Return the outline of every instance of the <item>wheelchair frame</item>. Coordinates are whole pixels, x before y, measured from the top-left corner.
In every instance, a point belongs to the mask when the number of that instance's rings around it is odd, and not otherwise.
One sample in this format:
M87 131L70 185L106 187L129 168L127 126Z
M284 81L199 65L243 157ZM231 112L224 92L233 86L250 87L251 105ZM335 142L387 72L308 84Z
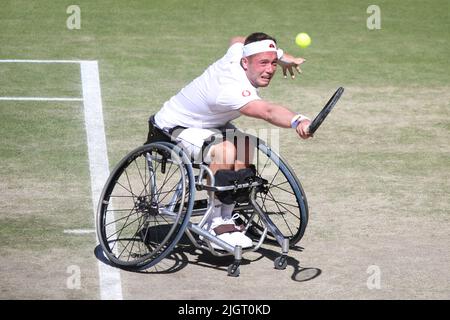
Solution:
M215 256L219 256L234 255L234 262L228 268L228 273L231 277L239 275L239 266L242 258L242 254L246 252L252 252L258 250L266 237L268 229L272 232L282 249L281 255L276 259L275 268L280 269L284 269L287 265L286 260L289 249L289 239L284 236L266 214L262 210L255 200L255 188L261 185L261 182L243 183L245 184L226 186L215 186L215 182L214 175L207 165L200 163L200 171L196 185L196 190L206 190L208 193L208 206L203 214L201 211L196 214L203 215L203 217L197 225L189 221L186 232L190 240L197 248L207 250ZM213 235L203 228L204 225L213 211L215 192L228 191L233 190L235 191L244 188L251 188L249 198L251 207L256 210L246 225L243 231L246 233L251 226L254 214L258 214L264 223L265 227L256 245L248 249L243 249L239 246L234 247ZM193 236L191 231L207 239L206 246L199 243ZM217 244L228 253L221 253L212 247L210 242ZM208 176L207 180L211 181L210 185L204 184L204 175Z
M293 239L295 243L290 243L290 238L284 235L257 201L257 190L264 190L264 183L258 180L238 185L222 186L216 186L214 175L206 163L192 164L183 150L171 142L163 141L156 141L133 150L118 164L106 183L99 202L97 221L97 232L102 248L111 262L119 267L135 270L145 269L156 264L168 255L178 242L184 232L196 248L207 251L217 257L234 255L234 261L228 268L228 275L235 277L240 274L240 263L244 253L258 250L270 234L281 248L281 253L274 261L274 268L279 269L285 269L287 265L287 257L290 245L297 243L303 235L307 223L308 213L308 208L305 194L298 179L286 163L263 142L258 142L263 144L266 155L276 157L291 175L287 180L294 190L301 216L299 231ZM134 247L138 233L142 232L144 225L150 217L160 216L174 221L173 225L163 241L171 241L168 246L164 247L165 243L160 244L150 253L141 257L137 253L135 261L122 261L118 253L114 238L108 237L107 230L110 225L107 215L113 190L123 172L131 162L128 160L148 149L145 155L147 163L149 184L145 187L145 194L148 185L150 191L150 195L138 196L133 196L134 206L130 214L146 215L145 222L138 225L135 234L131 236ZM222 191L238 190L243 188L250 188L249 203L237 205L234 211L251 210L251 214L246 219L244 233L250 232L255 225L259 226L259 238L253 247L244 249L239 246L233 246L213 235L203 228L208 218L213 212L215 192ZM176 162L181 171L181 177L168 205L158 208L158 188L156 178L156 170L165 171L167 161ZM194 209L196 191L207 191L206 207ZM203 216L198 223L191 222L191 217ZM178 202L179 198L187 202L186 208ZM213 249L211 242L219 246L222 250ZM194 177L193 168L200 170L198 174ZM155 156L150 155L152 149L156 151ZM174 212L178 203L178 215ZM143 244L147 236L148 228L144 237ZM158 255L153 260L151 255ZM156 168L152 167L155 160ZM212 182L207 184L204 180ZM112 234L117 234L115 229ZM188 199L184 200L187 194Z

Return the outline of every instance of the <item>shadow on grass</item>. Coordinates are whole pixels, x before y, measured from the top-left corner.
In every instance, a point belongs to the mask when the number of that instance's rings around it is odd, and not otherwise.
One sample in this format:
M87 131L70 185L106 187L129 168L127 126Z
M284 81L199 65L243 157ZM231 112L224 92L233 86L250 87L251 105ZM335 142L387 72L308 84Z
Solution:
M228 266L233 262L234 258L233 256L218 257L205 250L201 250L195 247L190 241L186 235L183 235L175 248L161 261L154 266L147 268L140 269L130 268L121 268L127 271L145 274L171 274L179 271L190 265L222 271L226 274ZM313 267L303 267L298 260L288 255L287 260L287 269L292 269L291 280L298 282L303 282L313 280L322 274L321 269ZM252 254L261 254L258 256L249 260L244 254L241 261L241 265L247 265L265 258L273 262L280 254L280 249L272 245L265 247L262 246ZM105 255L99 244L94 251L96 258L103 263L113 267L117 267L110 262ZM290 251L302 252L304 248L295 245ZM270 249L272 246L275 250Z

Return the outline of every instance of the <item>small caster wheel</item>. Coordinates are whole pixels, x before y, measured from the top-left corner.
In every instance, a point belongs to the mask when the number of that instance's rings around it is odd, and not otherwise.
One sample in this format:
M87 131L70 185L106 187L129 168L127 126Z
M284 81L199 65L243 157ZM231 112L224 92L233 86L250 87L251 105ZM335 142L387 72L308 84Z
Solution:
M228 268L228 276L234 277L238 277L240 273L240 270L239 265L235 264L230 264Z
M287 266L287 256L282 255L282 256L277 257L274 261L274 265L275 269L282 270L284 270Z

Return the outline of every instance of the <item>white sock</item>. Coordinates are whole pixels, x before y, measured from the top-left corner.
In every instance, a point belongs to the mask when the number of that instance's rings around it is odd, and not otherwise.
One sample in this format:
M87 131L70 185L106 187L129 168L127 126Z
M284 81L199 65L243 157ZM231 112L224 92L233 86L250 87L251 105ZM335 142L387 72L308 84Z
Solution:
M235 203L231 204L222 204L221 213L223 219L226 220L231 220L233 211L235 206Z
M222 202L216 198L214 200L214 206L213 211L209 217L207 222L206 225L208 230L214 229L217 226L222 224L223 222L222 216L221 214Z

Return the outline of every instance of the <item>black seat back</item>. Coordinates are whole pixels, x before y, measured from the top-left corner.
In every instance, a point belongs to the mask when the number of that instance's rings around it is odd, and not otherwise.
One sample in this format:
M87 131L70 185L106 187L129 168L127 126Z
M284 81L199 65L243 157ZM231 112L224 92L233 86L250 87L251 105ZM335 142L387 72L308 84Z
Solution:
M156 126L154 119L154 115L152 115L149 119L148 124L149 122L149 128L147 140L144 144L148 144L154 142L170 142L172 141L170 133L163 130Z

